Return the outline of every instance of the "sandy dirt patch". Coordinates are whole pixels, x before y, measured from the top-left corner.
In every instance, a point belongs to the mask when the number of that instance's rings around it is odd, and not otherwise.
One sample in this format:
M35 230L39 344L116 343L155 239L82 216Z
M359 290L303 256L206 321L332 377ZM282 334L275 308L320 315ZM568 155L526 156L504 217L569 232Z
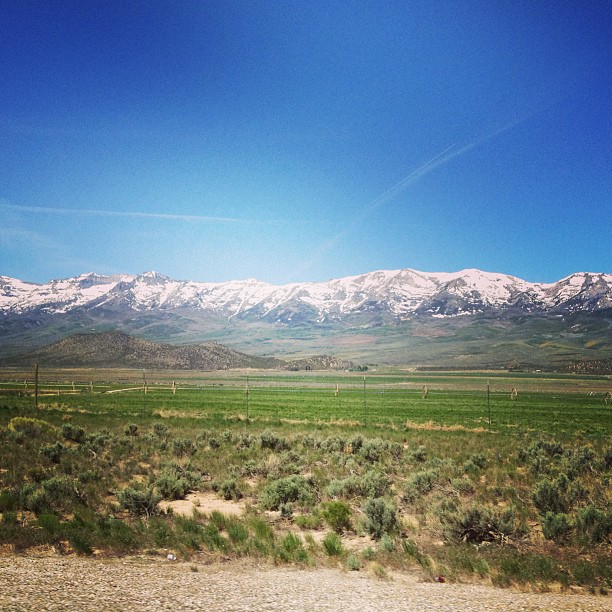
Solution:
M243 501L226 500L219 498L216 494L208 492L194 492L189 494L183 500L165 501L160 502L159 506L166 513L169 509L175 514L185 516L192 516L194 511L203 514L209 514L215 511L229 515L243 515L246 506Z

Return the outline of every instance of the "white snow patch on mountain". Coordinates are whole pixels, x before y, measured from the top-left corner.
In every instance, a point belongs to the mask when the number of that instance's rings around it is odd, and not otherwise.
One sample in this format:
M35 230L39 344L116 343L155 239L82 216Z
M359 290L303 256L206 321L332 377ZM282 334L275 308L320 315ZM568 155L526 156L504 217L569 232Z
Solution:
M174 280L153 271L138 275L120 275L106 276L90 273L67 279L53 280L46 284L29 283L0 275L0 312L17 314L37 310L52 313L66 313L77 308L123 307L135 310L167 310L181 308L207 311L230 319L239 316L259 318L277 316L292 320L301 308L304 316L314 321L338 318L374 309L400 319L419 311L442 316L481 312L484 307L499 308L522 307L549 309L569 308L573 310L607 308L612 304L612 274L576 273L554 284L531 283L512 276L469 269L456 272L428 273L404 268L400 270L384 270L317 283L298 283L276 286L253 279L215 283Z

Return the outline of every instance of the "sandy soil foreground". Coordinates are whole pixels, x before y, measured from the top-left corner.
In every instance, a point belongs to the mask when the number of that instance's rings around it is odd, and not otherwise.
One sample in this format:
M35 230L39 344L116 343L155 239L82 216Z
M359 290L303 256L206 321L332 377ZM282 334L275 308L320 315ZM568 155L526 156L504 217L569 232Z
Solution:
M81 611L120 610L226 610L230 611L263 610L352 610L382 611L397 610L420 611L485 611L489 610L594 611L612 610L612 597L583 594L525 593L479 585L463 585L422 582L415 576L394 573L389 581L374 578L365 571L347 572L331 569L296 569L285 567L260 566L239 562L210 565L200 565L149 558L91 559L75 557L56 557L11 556L0 558L0 611L43 610L77 610Z

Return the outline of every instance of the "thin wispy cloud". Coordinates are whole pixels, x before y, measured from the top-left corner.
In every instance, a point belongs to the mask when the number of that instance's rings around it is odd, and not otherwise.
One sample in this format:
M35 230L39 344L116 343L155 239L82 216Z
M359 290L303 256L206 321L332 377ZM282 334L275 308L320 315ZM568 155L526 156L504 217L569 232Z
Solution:
M272 221L231 217L166 213L134 211L101 210L97 209L75 209L38 206L21 205L4 202L0 202L0 207L17 212L50 214L113 217L166 220L171 220L187 222L199 222L233 224L250 224L273 223L278 221Z

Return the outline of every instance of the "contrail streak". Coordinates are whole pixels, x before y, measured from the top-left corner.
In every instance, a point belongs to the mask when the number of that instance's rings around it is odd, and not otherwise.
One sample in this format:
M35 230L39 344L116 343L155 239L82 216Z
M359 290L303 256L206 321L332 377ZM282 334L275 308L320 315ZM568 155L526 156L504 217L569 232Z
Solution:
M500 128L473 140L458 148L456 144L451 145L411 172L404 178L359 210L350 223L339 232L319 245L312 257L297 271L296 276L301 277L329 251L333 248L371 213L397 197L410 186L439 167L494 138L524 121L528 117L522 117L506 124Z

